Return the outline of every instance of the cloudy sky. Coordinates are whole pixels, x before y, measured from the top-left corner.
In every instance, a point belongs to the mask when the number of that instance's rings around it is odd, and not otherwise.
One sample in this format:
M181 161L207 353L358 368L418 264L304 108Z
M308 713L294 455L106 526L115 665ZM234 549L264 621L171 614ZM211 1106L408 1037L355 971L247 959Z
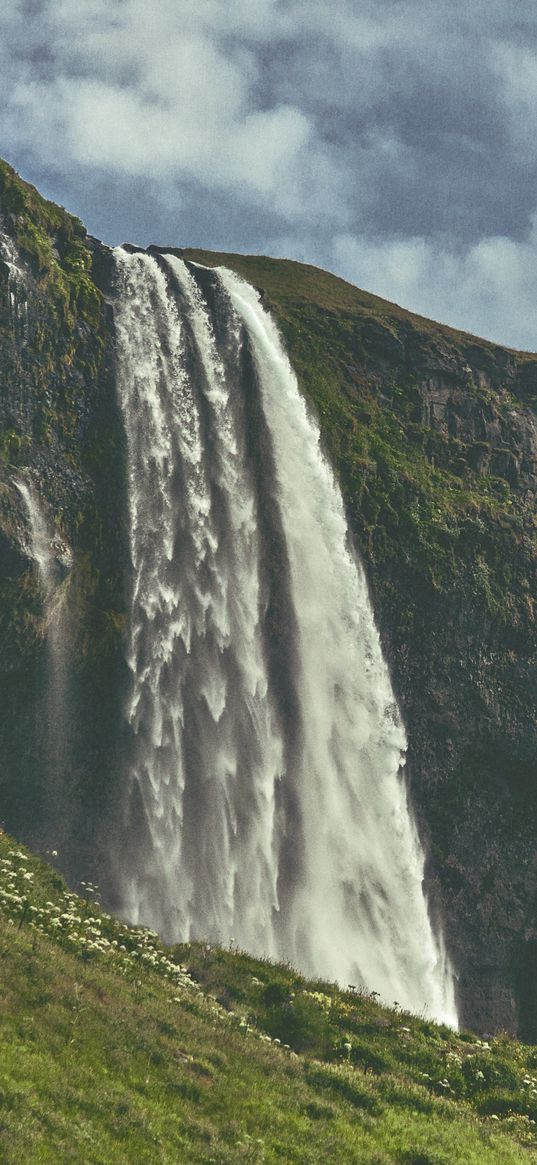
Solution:
M9 0L0 11L0 153L46 194L81 216L91 231L108 242L167 243L282 255L321 265L360 285L432 317L515 346L537 349L537 8L531 0L270 0Z

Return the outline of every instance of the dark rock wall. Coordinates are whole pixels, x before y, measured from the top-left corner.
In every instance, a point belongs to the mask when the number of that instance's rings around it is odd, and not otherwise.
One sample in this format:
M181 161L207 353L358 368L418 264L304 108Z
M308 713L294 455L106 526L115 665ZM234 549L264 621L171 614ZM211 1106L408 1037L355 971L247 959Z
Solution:
M124 551L121 524L123 495L122 431L115 400L112 335L109 310L95 283L94 270L103 278L105 249L88 238L80 222L42 199L2 163L0 167L0 635L0 818L12 832L42 852L53 848L60 851L60 863L69 877L95 876L102 864L102 823L115 777L122 677L122 656ZM25 480L41 502L54 539L71 547L74 557L66 579L60 571L57 582L65 589L70 639L66 718L60 729L64 737L53 765L50 744L57 726L49 723L52 712L47 693L51 680L46 610L30 545L28 516L14 481Z
M438 879L439 899L444 905L448 945L460 975L462 1018L483 1030L509 1029L535 1041L537 988L535 946L537 935L537 732L536 713L537 639L535 631L535 511L537 476L537 423L534 411L525 404L526 386L537 388L537 365L521 368L499 351L496 368L470 347L461 354L469 361L447 374L440 354L433 350L407 369L420 395L422 424L441 437L444 446L429 455L430 465L446 457L446 446L455 439L458 447L447 463L459 474L497 479L501 504L484 511L455 540L456 567L430 581L394 559L387 573L374 571L376 595L410 738L408 763L413 794L425 836L430 839L430 873ZM392 582L394 595L386 601L385 587ZM401 635L402 612L411 617Z
M347 382L353 410L362 408L365 395L372 394L381 410L400 421L403 442L419 450L423 468L441 475L430 505L426 505L427 488L403 458L380 457L375 465L362 465L362 480L348 471L348 443L338 447L330 417L321 411L321 423L328 447L337 460L351 518L366 564L375 606L409 736L408 771L410 788L427 852L431 907L443 916L447 944L459 976L462 1021L483 1031L506 1029L537 1041L537 729L536 710L537 638L535 625L536 561L537 419L530 402L537 389L537 363L464 342L438 344L405 324L397 329L400 345L386 329L362 330L361 361ZM286 322L291 350L297 337ZM401 476L386 488L386 478L395 473ZM303 383L308 384L308 367L302 364Z

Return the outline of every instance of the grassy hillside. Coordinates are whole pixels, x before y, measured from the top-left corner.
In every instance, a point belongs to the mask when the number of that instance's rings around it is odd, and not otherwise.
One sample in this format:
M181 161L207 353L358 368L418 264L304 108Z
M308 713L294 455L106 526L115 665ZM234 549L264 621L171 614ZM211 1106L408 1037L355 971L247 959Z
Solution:
M0 1158L5 1165L79 1163L83 1165L236 1165L335 1163L339 1165L509 1165L536 1159L537 1052L501 1037L488 1043L380 1005L355 989L342 994L329 984L308 983L288 968L198 944L165 951L153 933L130 929L100 912L94 887L84 887L85 899L68 892L58 873L0 834L0 981L2 1054L0 1062Z
M299 302L331 312L368 315L372 321L383 322L395 336L397 322L409 323L433 337L440 343L447 342L466 344L470 342L495 354L506 349L493 342L419 315L358 287L319 267L291 260L259 255L246 255L191 248L185 248L182 253L186 259L212 266L217 264L231 267L245 279L264 289L272 300L290 304ZM535 361L535 354L517 351L516 356L524 361Z

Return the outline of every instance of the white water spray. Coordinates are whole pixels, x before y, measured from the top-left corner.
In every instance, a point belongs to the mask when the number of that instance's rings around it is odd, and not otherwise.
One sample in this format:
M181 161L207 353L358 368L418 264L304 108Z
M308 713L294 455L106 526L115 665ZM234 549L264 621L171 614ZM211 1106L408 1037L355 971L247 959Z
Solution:
M0 258L6 266L8 273L8 286L9 306L12 328L19 333L19 342L24 343L27 338L28 322L28 306L25 275L20 265L19 257L12 239L0 230Z
M457 1024L452 975L439 938L433 935L423 893L424 858L409 809L402 772L405 737L373 619L364 576L350 543L341 497L274 324L254 290L226 269L213 274L179 259L116 252L118 381L127 439L132 600L128 661L132 679L127 711L131 742L120 878L123 909L130 919L159 929L169 938L233 939L248 951L289 960L309 974L367 986L385 999Z
M46 694L44 704L44 720L41 725L44 753L48 774L49 801L60 786L67 760L69 733L67 710L67 674L69 663L69 620L67 604L67 583L61 580L72 564L71 550L58 535L48 518L34 486L20 477L14 483L23 500L28 519L29 553L35 563L42 596L47 655Z

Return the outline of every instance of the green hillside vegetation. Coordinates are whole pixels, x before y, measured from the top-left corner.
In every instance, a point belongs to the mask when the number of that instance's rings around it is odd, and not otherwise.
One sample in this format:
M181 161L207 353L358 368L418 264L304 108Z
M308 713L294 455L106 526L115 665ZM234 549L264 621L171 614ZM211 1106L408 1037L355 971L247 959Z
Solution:
M91 277L91 252L87 245L85 228L80 220L55 204L43 198L35 188L22 180L9 164L0 159L0 206L4 214L8 215L13 227L14 238L22 256L31 266L43 290L47 292L50 314L72 328L77 313L91 326L96 327L100 320L102 299Z
M10 538L17 524L10 493L11 473L31 465L48 478L48 505L59 535L77 548L70 586L79 657L105 657L117 652L123 625L123 589L109 544L109 526L122 520L106 513L103 499L112 496L120 470L120 438L110 422L110 361L107 346L107 320L104 299L93 278L93 253L84 227L78 218L42 196L33 186L25 182L8 163L0 159L0 223L13 243L15 256L25 269L24 322L14 321L10 299L10 266L0 260L0 380L2 387L0 422L0 528ZM22 584L4 578L0 569L0 619L7 671L18 667L22 658L34 659L42 646L43 628L40 618L26 616L30 606L38 608L39 599L31 576ZM92 399L93 413L88 408L88 399ZM53 464L53 474L44 468Z
M448 326L412 312L380 297L364 290L321 268L292 260L259 255L250 255L185 248L182 252L186 259L212 266L218 265L229 266L245 279L264 289L271 299L289 307L300 302L311 307L320 307L326 312L348 313L349 317L362 314L371 320L384 323L395 337L397 322L411 323L417 330L426 332L439 343L449 342L465 344L471 342L495 354L499 348L494 342ZM530 361L535 359L534 354L512 350L519 359Z
M76 1163L80 1165L236 1165L336 1163L342 1165L508 1165L536 1159L537 1052L502 1037L487 1042L403 1013L397 1004L388 1009L354 987L343 993L330 984L308 982L289 968L199 943L166 950L151 931L129 928L101 912L94 886L83 886L84 898L69 892L59 874L0 833L0 982L2 1029L0 1072L0 1158L5 1165Z

